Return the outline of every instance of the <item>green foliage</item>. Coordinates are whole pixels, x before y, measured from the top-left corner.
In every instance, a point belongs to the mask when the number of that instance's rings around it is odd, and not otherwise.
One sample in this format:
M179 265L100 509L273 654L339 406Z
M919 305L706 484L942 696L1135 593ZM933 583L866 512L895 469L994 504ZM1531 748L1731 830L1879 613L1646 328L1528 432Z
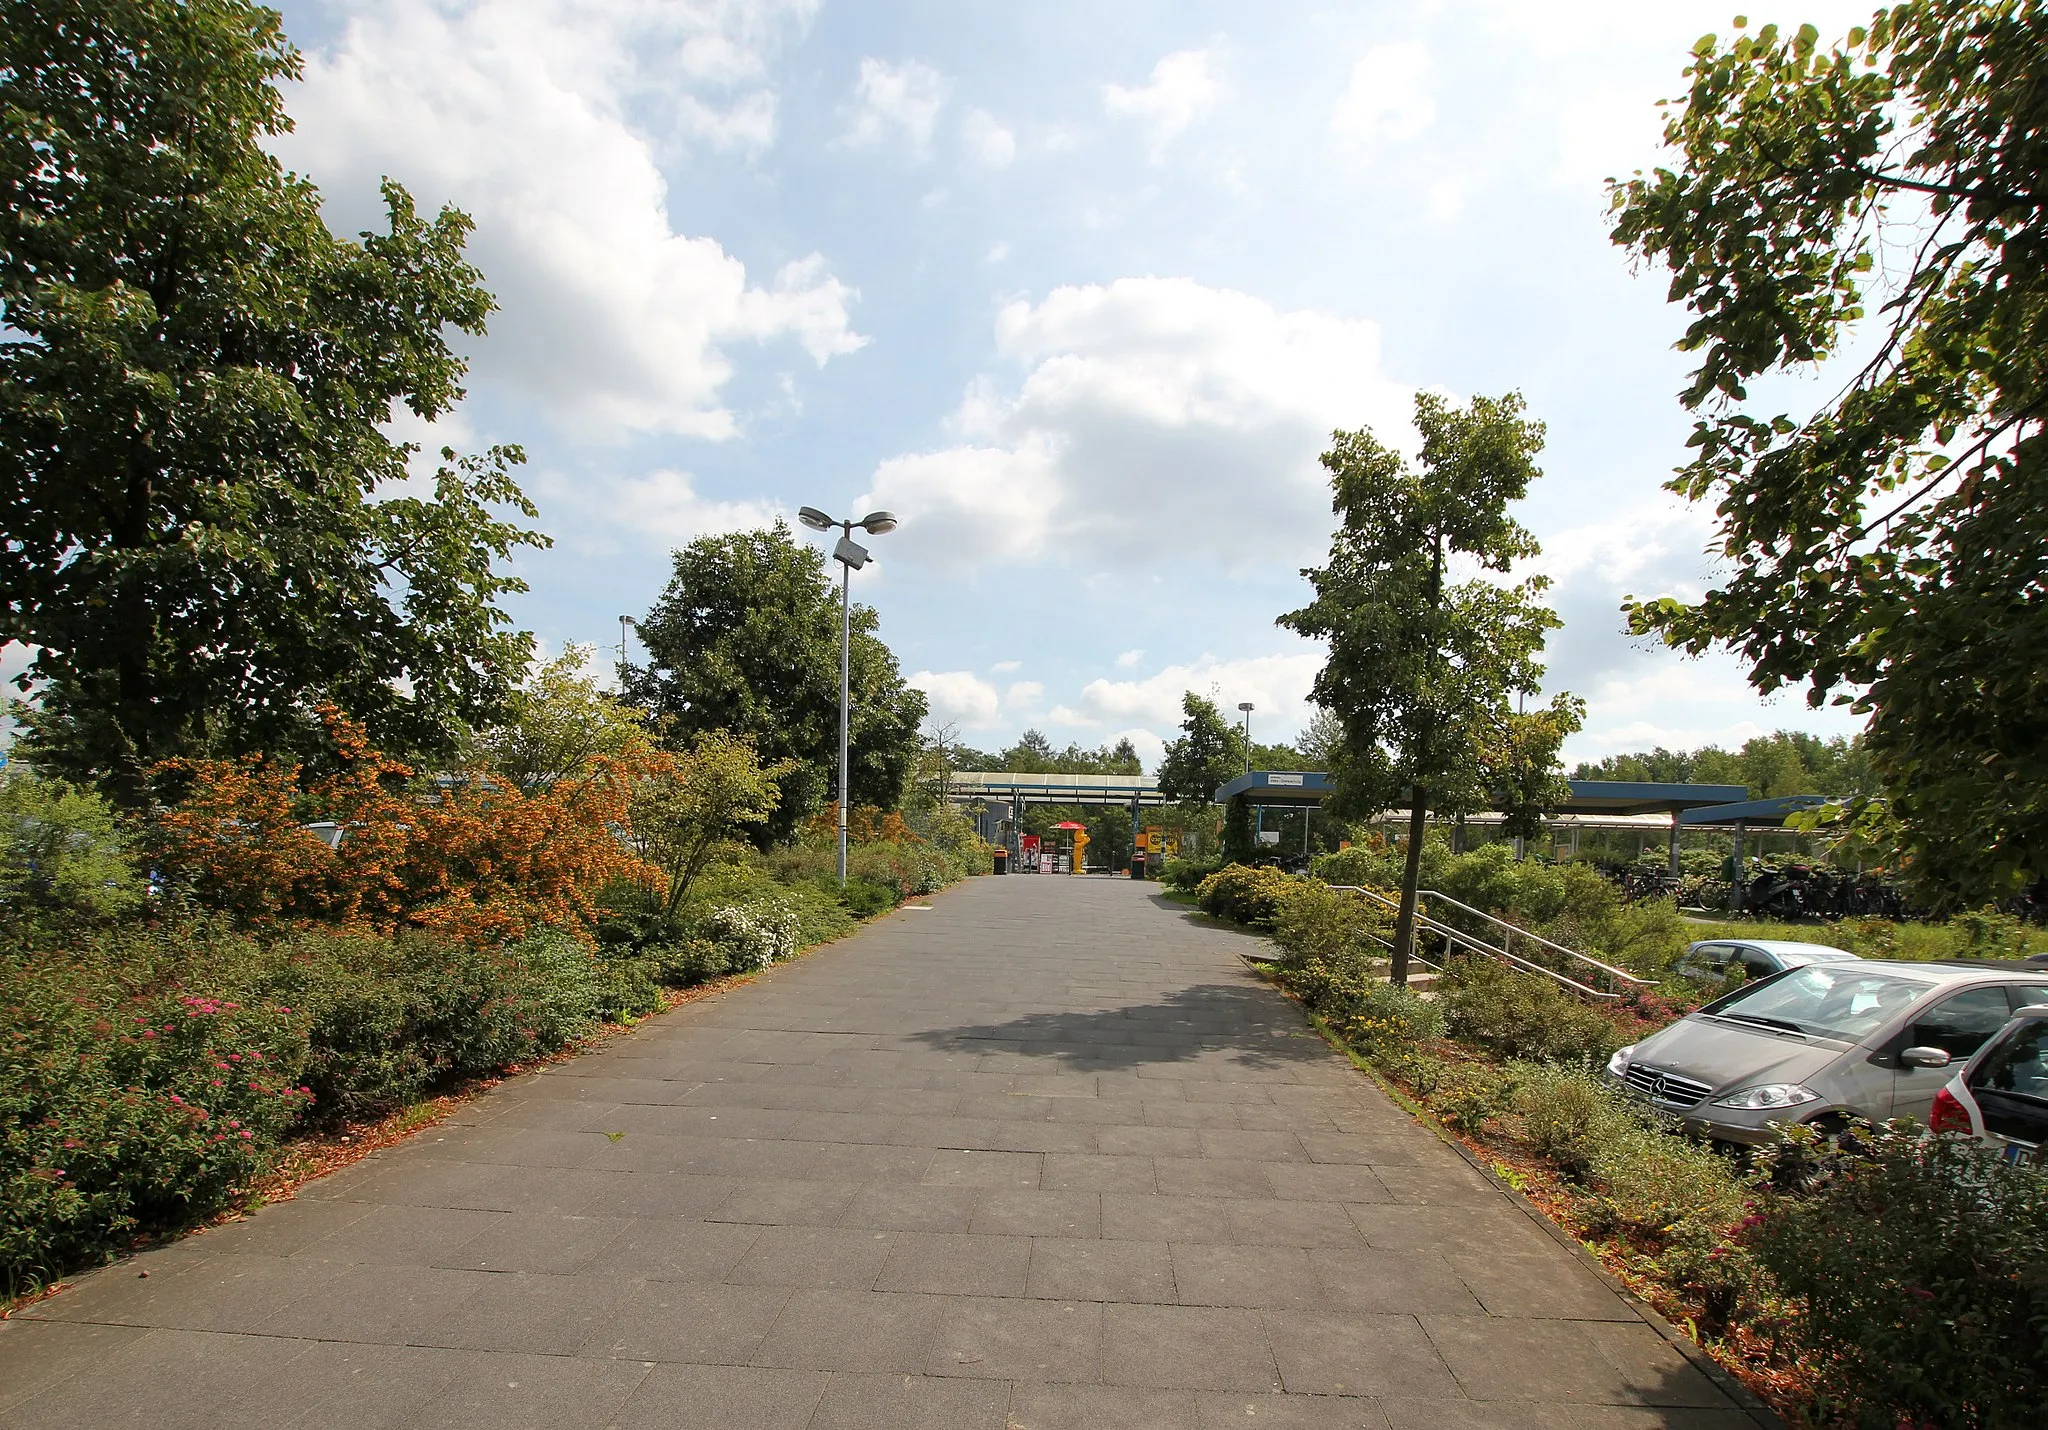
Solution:
M1240 792L1226 802L1222 831L1220 852L1225 861L1236 864L1251 864L1258 858L1259 850L1254 837L1253 821L1248 798Z
M10 514L0 556L0 637L35 649L23 681L45 681L27 735L45 769L139 803L148 766L165 757L278 749L310 742L316 698L343 705L388 749L449 751L461 726L488 716L526 664L531 646L495 602L526 584L498 568L516 550L548 543L500 514L536 515L509 473L524 458L514 447L444 463L425 494L398 494L412 450L385 432L394 409L434 419L460 399L464 365L449 339L482 332L493 302L463 254L471 220L450 208L422 219L404 188L384 182L384 231L339 240L323 222L319 191L279 166L273 142L289 128L280 91L301 69L273 11L245 1L14 0L0 20L0 299L10 340L0 344L0 502Z
M1340 720L1344 735L1332 768L1337 791L1331 806L1339 816L1369 815L1402 804L1412 809L1414 853L1419 856L1425 810L1471 811L1505 790L1518 818L1555 800L1557 742L1578 727L1584 707L1566 695L1533 717L1516 715L1512 697L1539 689L1543 640L1559 619L1539 599L1549 582L1538 574L1511 586L1480 578L1447 583L1446 562L1461 558L1496 573L1539 553L1535 539L1506 513L1535 477L1544 428L1523 418L1521 397L1477 398L1459 410L1429 392L1417 392L1415 422L1423 437L1420 472L1367 430L1337 433L1322 462L1331 473L1340 522L1326 566L1305 572L1316 594L1311 604L1280 618L1280 625L1330 645L1314 689L1315 701ZM1405 980L1417 870L1412 858L1404 876L1392 977Z
M715 731L750 739L766 763L796 762L776 776L783 795L772 817L758 828L757 840L764 848L783 841L832 797L837 771L841 610L820 549L795 539L785 523L773 528L698 539L674 554L674 578L637 628L649 654L647 666L626 669L626 698L653 716L671 743ZM851 611L850 803L895 809L919 754L918 728L926 712L925 697L904 683L895 658L879 636L876 611L856 604Z
M1408 988L1397 987L1370 975L1361 967L1308 958L1282 972L1285 985L1328 1022L1333 1032L1367 1058L1383 1062L1413 1055L1419 1045L1443 1037L1446 1027L1439 1007Z
M1822 1161L1818 1181L1769 1205L1749 1237L1758 1257L1802 1311L1786 1327L1796 1354L1818 1376L1822 1412L1874 1430L1898 1426L2021 1427L2048 1422L2048 1343L2040 1334L2048 1316L2048 1182L2037 1169L2005 1165L1990 1148L1951 1136L1929 1138L1914 1128L1887 1128Z
M1305 887L1304 881L1272 867L1229 864L1204 879L1197 888L1198 905L1204 912L1255 928L1270 928L1278 911L1294 893Z
M1169 887L1182 892L1193 892L1207 879L1224 867L1222 859L1203 859L1180 857L1168 857L1160 867L1160 880Z
M593 648L571 644L556 658L534 670L506 700L503 719L472 735L464 752L465 758L528 790L546 788L562 780L583 777L601 760L620 757L646 742L644 714L602 688L584 671Z
M1625 1041L1617 1023L1548 979L1518 972L1490 959L1454 958L1440 984L1440 999L1450 1035L1500 1056L1591 1063L1603 1060Z
M2048 874L2048 746L2038 692L2043 661L2042 552L2048 548L2048 350L2037 334L2048 287L2048 218L2039 178L2048 168L2048 120L2037 99L2048 79L2048 28L2032 0L1917 0L1890 8L1830 50L1811 26L1702 39L1687 69L1688 94L1668 112L1665 166L1614 187L1615 241L1671 271L1670 297L1693 315L1680 346L1700 359L1680 400L1699 418L1673 491L1715 506L1729 576L1694 605L1667 598L1630 601L1631 625L1692 652L1723 644L1744 658L1759 689L1806 683L1814 705L1836 696L1870 717L1864 742L1884 800L1869 831L1894 837L1924 900L1947 908L2003 897ZM1750 399L1775 373L1803 371L1841 350L1855 333L1859 365L1831 399L1799 418ZM1879 262L1881 235L1907 232L1913 243Z
M1769 1301L1770 1289L1753 1257L1730 1236L1759 1192L1723 1154L1680 1135L1661 1116L1605 1085L1591 1068L1573 1064L1514 1062L1507 1069L1518 1130L1533 1149L1583 1188L1577 1208L1588 1235L1621 1240L1633 1249L1643 1270L1698 1305L1701 1329L1712 1335L1736 1320L1753 1320Z
M673 916L717 845L751 826L764 826L774 817L783 793L777 782L798 768L793 759L764 764L750 740L718 729L697 734L681 752L657 758L635 783L631 798L632 839L638 853L667 876L667 912Z
M129 839L112 807L94 793L59 781L40 778L16 764L0 772L0 909L16 912L73 912L104 918L134 911L143 902L145 886L129 853Z
M1184 693L1182 735L1166 744L1157 777L1163 795L1181 805L1183 813L1206 825L1213 817L1211 810L1216 789L1245 773L1246 750L1241 730L1224 717L1214 702L1191 691Z
M898 902L896 890L888 885L861 878L850 878L841 893L841 899L858 918L870 918L894 908Z
M136 1237L180 1227L234 1206L305 1117L375 1114L405 1105L453 1078L489 1072L558 1049L588 1030L605 998L590 953L566 933L545 929L499 952L409 935L396 940L309 932L270 944L203 924L165 924L72 928L50 936L16 925L0 958L0 1241L0 1273L12 1289L28 1286L125 1246Z
M1384 961L1393 927L1389 913L1360 895L1311 880L1301 882L1279 905L1272 919L1273 938L1285 951L1282 962L1292 967L1312 958L1333 967L1359 970Z

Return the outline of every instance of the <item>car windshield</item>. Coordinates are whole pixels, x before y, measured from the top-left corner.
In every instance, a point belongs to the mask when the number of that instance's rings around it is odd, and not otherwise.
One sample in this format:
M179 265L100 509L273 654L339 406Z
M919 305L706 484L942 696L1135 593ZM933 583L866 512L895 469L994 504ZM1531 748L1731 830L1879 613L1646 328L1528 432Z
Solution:
M1717 1017L1854 1042L1860 1040L1929 991L1927 984L1836 962L1805 965L1771 981L1735 993L1710 1010Z

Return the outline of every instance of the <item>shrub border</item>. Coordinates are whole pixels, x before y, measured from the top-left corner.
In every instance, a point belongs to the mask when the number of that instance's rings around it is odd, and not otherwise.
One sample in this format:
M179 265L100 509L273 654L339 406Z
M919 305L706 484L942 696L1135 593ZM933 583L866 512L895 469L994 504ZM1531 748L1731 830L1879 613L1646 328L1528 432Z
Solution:
M1764 1430L1789 1430L1788 1424L1767 1403L1688 1335L1617 1278L1585 1244L1557 1223L1492 1168L1459 1137L1382 1074L1331 1030L1325 1020L1271 976L1270 963L1240 952L1238 956L1261 981L1274 988L1299 1008L1318 1035L1412 1118L1430 1130L1582 1266L1596 1275L1688 1362Z
M662 1008L636 1019L602 1024L584 1037L552 1053L469 1079L440 1093L370 1121L338 1123L314 1134L294 1138L281 1149L277 1165L249 1189L256 1202L164 1235L146 1237L101 1264L10 1297L0 1296L0 1322L129 1262L143 1252L173 1245L248 1219L267 1206L293 1201L305 1185L335 1174L436 1127L499 1086L598 1051L648 1023L688 1005L730 993L827 948L838 946L902 911L908 904L902 902L877 915L857 922L843 935L800 948L794 956L760 969L728 975L686 988L664 988ZM968 882L964 878L918 899L928 902Z

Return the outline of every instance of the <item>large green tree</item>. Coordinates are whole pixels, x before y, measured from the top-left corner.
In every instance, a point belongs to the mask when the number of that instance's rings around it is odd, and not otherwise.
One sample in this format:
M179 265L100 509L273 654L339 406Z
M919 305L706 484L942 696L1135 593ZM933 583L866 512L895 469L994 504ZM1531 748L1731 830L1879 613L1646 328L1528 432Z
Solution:
M324 698L348 708L388 747L447 751L463 725L493 710L530 655L494 600L525 585L498 568L513 548L545 540L500 518L500 508L535 515L508 474L516 449L444 463L435 479L391 493L413 452L383 430L397 405L430 419L460 399L463 366L447 335L481 332L492 301L461 254L471 222L451 209L424 220L398 185L386 183L387 231L343 241L326 229L315 187L283 171L264 143L289 128L277 86L300 71L275 13L245 0L13 0L0 10L0 442L0 636L36 649L22 686L42 685L31 736L39 762L139 799L144 769L164 756L288 745L311 729L310 706Z
M1722 643L1744 656L1759 689L1807 683L1810 702L1846 701L1868 716L1867 754L1888 798L1881 803L1926 897L1938 903L1976 902L2048 875L2048 122L2048 7L2039 0L1923 0L1886 9L1830 49L1812 26L1701 39L1664 132L1672 166L1615 186L1616 241L1671 272L1670 297L1694 315L1679 346L1700 359L1680 400L1697 415L1691 459L1671 488L1715 507L1728 575L1700 601L1632 601L1633 624L1693 652ZM1831 397L1805 416L1779 411L1783 388L1750 391L1766 375L1804 370L1841 352L1848 370L1827 384Z
M1410 823L1392 966L1393 982L1405 983L1413 942L1420 860L1428 812L1469 813L1505 791L1513 814L1542 798L1559 739L1579 726L1579 703L1562 695L1541 715L1516 716L1511 701L1539 688L1543 640L1559 619L1539 599L1548 579L1534 575L1514 585L1478 576L1454 580L1453 562L1497 574L1538 553L1536 540L1507 513L1536 477L1544 428L1524 417L1520 396L1476 397L1462 409L1424 391L1416 396L1415 423L1422 438L1419 470L1366 429L1336 433L1322 463L1331 472L1338 527L1326 566L1305 570L1316 598L1278 623L1328 643L1329 653L1314 689L1314 700L1340 720L1343 734L1332 759L1335 814L1366 817L1405 803Z
M648 652L647 664L625 670L626 697L653 716L665 741L676 742L717 729L748 737L766 763L796 762L778 776L782 793L771 818L758 826L764 840L782 839L834 797L836 785L840 667L840 600L818 548L796 540L785 523L770 528L701 538L673 554L673 580L637 627ZM895 809L920 753L919 728L927 710L923 694L905 684L894 656L877 634L878 618L873 608L855 603L851 611L850 802Z
M1246 772L1246 747L1241 730L1225 718L1215 702L1191 691L1184 693L1182 735L1166 744L1156 778L1164 796L1178 805L1182 832L1198 844L1216 823L1213 806L1216 789Z

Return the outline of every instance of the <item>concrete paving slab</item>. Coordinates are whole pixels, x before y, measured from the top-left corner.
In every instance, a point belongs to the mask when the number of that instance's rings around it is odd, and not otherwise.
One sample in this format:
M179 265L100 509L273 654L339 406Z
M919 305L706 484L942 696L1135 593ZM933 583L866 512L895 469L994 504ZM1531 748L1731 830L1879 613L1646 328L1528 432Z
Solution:
M1310 1033L1297 1010L1241 966L1246 936L1205 925L1128 880L980 879L740 988L651 1020L595 1054L507 1082L441 1125L238 1223L107 1268L0 1327L0 1420L42 1426L639 1427L1209 1430L1227 1424L1353 1430L1478 1427L1727 1430L1756 1423L1543 1228Z

